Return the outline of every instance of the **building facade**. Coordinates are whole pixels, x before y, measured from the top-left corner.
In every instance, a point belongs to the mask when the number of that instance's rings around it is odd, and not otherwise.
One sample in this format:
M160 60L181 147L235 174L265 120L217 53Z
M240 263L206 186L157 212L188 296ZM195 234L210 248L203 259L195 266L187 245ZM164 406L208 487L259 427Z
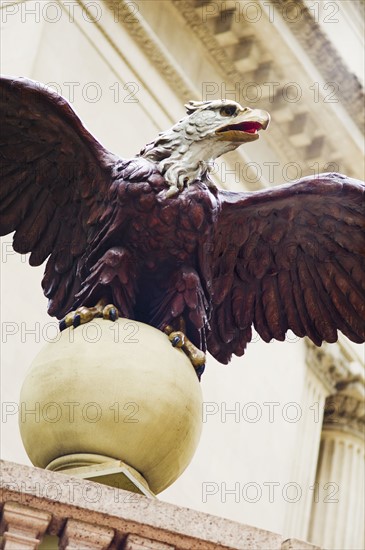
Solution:
M8 75L25 76L47 84L67 98L91 132L109 149L124 157L130 157L185 114L183 104L189 100L232 99L249 106L269 110L273 122L258 142L243 147L217 160L213 176L219 186L236 191L252 191L319 172L338 171L363 180L363 82L362 67L364 2L264 0L96 0L10 1L1 2L2 32L1 72ZM340 337L339 343L318 348L289 334L286 342L265 344L256 336L243 358L235 358L227 368L210 358L203 379L203 435L197 453L183 476L160 496L162 500L226 518L328 548L363 549L364 455L364 376L363 349ZM10 235L1 241L2 371L2 458L29 465L17 428L20 388L30 362L44 344L57 336L57 323L46 315L46 301L39 287L43 268L29 268L24 257L12 253Z

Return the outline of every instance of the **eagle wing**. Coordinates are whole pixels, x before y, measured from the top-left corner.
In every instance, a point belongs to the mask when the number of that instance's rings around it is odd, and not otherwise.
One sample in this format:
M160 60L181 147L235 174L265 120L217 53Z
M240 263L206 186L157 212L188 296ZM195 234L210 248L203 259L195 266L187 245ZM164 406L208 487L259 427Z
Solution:
M40 265L49 257L43 283L44 294L49 298L49 314L62 317L72 305L72 300L80 285L79 275L80 261L106 208L106 203L112 204L109 199L112 188L112 170L118 158L109 152L87 131L66 100L36 82L26 79L0 78L0 157L1 175L0 198L0 236L15 231L13 246L16 251L23 254L31 252L29 261L31 265Z
M211 331L208 338L208 349L220 362L227 363L233 354L242 355L251 337L252 324L264 341L283 340L289 328L299 337L307 336L318 346L322 341L336 342L338 329L354 342L360 343L365 341L365 226L364 203L365 184L338 174L322 174L316 177L307 177L293 183L254 193L233 193L220 191L221 210L217 222L216 236L212 245L213 310L210 322Z

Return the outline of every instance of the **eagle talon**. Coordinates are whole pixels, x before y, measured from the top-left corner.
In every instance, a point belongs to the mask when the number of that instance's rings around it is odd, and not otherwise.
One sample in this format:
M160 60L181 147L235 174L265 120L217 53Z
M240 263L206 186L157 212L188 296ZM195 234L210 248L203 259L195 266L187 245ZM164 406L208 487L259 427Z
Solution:
M100 300L95 306L91 307L80 306L74 311L69 312L59 323L59 328L61 332L70 326L76 328L81 325L89 322L96 318L102 318L115 321L119 318L119 310L112 304L105 305L107 300Z
M182 346L178 346L180 342L181 344L181 338L179 336L175 336L171 341L173 347L180 347Z
M164 331L167 335L173 347L177 347L183 350L189 359L193 366L195 370L200 382L200 380L205 368L205 359L206 361L205 353L196 347L185 335L182 331L174 331L171 326L167 325L164 329Z
M109 319L114 322L117 320L118 316L117 312L115 308L112 308L109 313Z
M77 328L81 323L81 318L80 314L79 314L75 315L75 316L73 320L73 324L72 322L74 328Z
M184 334L182 332L174 331L168 335L173 347L177 347L181 348L184 346L186 338Z
M102 313L103 318L114 322L118 319L119 315L119 313L116 307L112 304L108 304L103 308Z
M201 365L200 367L196 368L196 373L200 383L201 380L201 377L205 370L205 364Z

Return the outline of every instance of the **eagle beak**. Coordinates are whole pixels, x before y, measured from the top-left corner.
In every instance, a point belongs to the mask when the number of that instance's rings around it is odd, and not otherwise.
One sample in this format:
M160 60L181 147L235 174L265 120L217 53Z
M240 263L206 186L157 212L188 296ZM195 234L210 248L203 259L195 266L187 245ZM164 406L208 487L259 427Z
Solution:
M245 108L242 113L234 118L234 123L222 126L215 131L216 135L220 140L243 143L253 141L259 139L259 134L257 133L261 130L266 130L270 122L270 116L268 112L257 109L254 110Z

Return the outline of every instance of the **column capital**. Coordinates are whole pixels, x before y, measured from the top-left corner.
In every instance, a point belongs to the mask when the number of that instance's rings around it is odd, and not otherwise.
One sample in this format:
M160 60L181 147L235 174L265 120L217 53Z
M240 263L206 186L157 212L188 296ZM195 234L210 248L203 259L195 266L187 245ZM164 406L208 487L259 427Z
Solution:
M354 383L358 383L364 387L364 366L360 364L359 359L351 347L344 341L340 339L335 346L324 342L321 347L317 347L310 341L306 339L306 346L307 350L306 357L306 362L309 367L322 382L328 391L328 395L334 394Z
M346 431L360 437L364 437L365 423L365 393L364 380L355 380L343 385L341 390L327 398L324 414L323 425L323 430L337 430Z

